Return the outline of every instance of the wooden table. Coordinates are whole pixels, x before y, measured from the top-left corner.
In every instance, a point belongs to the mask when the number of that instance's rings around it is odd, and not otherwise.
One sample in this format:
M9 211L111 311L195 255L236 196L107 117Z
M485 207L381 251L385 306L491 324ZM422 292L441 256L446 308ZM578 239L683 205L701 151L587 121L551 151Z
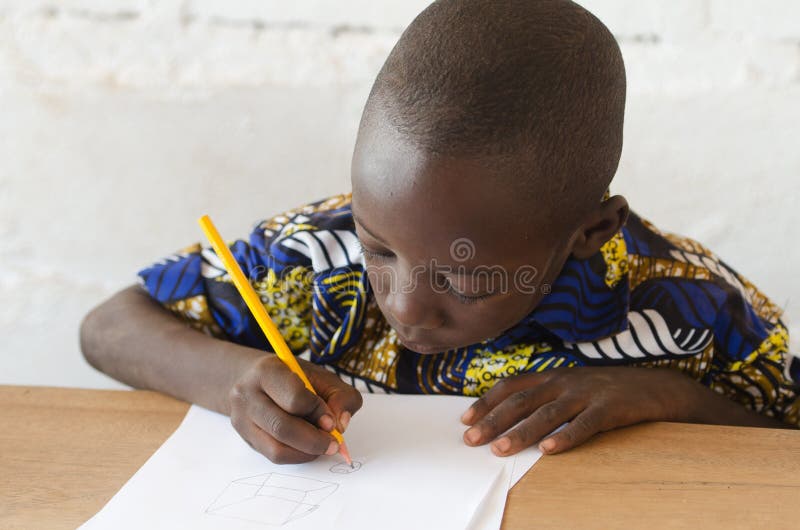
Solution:
M603 434L582 447L562 455L543 457L509 494L503 524L503 529L546 528L725 528L800 528L800 431L654 423ZM73 529L97 512L178 426L189 405L156 393L141 391L108 391L31 387L0 386L0 529Z

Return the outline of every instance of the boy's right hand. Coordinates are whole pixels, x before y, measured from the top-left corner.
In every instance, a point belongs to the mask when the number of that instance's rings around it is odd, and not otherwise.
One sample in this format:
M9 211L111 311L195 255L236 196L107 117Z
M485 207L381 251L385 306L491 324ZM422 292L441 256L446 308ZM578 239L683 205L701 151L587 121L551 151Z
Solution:
M361 394L337 375L323 367L297 359L318 395L306 389L301 379L272 353L258 359L245 372L234 385L229 394L231 423L248 444L275 463L298 463L310 461L323 454L335 454L338 450L338 444L329 432L335 427L344 432L352 415L361 408L362 402Z

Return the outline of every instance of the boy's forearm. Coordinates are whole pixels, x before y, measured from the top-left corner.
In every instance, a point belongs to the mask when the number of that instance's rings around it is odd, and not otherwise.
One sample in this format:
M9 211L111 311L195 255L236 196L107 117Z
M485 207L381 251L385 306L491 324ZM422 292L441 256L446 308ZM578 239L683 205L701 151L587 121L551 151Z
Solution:
M132 286L121 291L90 312L81 325L81 347L85 357L92 366L133 387L157 390L226 414L230 414L228 394L234 383L263 352L211 337L189 327L151 299L139 286Z
M692 379L682 376L683 383L688 387L686 393L688 415L684 418L678 418L678 421L688 421L696 423L776 428L792 428L792 426L770 417L752 411Z

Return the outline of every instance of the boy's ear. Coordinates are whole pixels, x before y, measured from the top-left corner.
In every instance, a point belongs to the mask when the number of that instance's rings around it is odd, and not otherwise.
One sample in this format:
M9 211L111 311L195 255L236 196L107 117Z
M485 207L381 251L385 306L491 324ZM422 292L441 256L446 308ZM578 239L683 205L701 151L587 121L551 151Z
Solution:
M626 222L629 212L629 206L624 196L616 195L602 202L599 207L590 214L575 234L572 249L572 255L578 259L586 259L598 252L602 245L614 236Z

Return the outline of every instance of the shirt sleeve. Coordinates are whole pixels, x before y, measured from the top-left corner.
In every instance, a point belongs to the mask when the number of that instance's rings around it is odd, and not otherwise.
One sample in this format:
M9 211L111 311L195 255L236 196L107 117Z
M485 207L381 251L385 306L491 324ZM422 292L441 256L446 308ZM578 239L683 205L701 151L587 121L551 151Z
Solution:
M271 349L267 340L213 249L196 243L137 272L140 283L153 299L190 326L212 336L259 349ZM256 224L248 240L239 239L229 244L230 250L253 287L293 353L299 354L308 348L309 341L313 285L313 268L310 258L282 243L293 231L313 229L310 225L297 226L295 210Z
M729 273L730 282L725 285L727 296L714 324L714 355L706 383L714 390L721 393L755 411L795 426L800 425L800 360L789 352L789 333L781 318L782 310L774 304L753 285L730 268L722 264Z

